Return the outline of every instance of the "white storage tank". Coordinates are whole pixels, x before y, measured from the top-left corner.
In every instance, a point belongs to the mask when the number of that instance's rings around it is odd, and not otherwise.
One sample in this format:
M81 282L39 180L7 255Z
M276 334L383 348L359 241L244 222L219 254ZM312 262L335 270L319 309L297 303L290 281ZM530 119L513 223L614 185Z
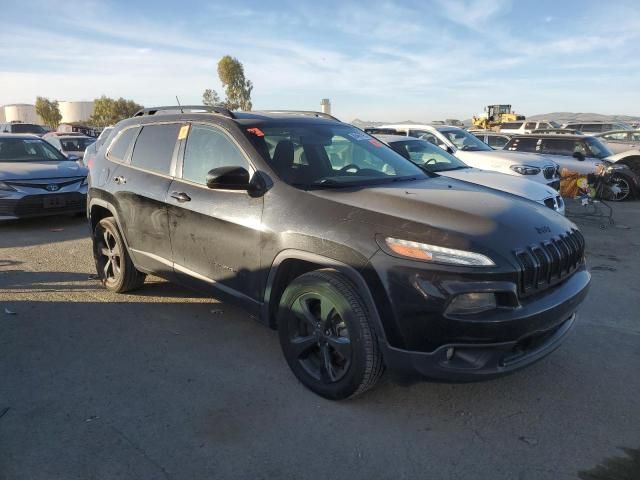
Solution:
M86 123L93 113L94 107L93 101L59 101L59 109L62 116L61 123Z
M6 122L5 109L4 105L3 107L2 105L0 108L0 123L2 123Z
M5 122L12 122L33 123L42 125L42 122L36 113L35 106L31 104L12 104L4 106Z
M322 113L331 114L331 104L330 99L326 98L322 99L321 98L320 108L321 106L321 111Z

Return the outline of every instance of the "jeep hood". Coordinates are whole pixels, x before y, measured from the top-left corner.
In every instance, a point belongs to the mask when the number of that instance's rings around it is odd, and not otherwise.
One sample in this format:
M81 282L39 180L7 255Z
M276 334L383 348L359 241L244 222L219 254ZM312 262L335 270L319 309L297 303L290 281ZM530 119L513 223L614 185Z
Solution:
M367 229L373 234L388 235L403 239L480 252L499 252L499 257L518 248L549 239L577 227L564 217L541 205L506 193L445 177L438 177L429 179L376 186L367 188L314 190L307 193L333 202L330 208L341 220L362 223L361 229Z
M88 169L73 161L44 161L42 162L0 162L0 180L15 180L38 179L60 178L71 177L82 177L88 175Z

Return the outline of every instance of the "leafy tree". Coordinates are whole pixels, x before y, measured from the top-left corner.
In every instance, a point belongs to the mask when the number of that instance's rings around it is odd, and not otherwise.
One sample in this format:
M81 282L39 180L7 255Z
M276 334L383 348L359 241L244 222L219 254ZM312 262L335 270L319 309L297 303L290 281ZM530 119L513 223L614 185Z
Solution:
M97 127L104 127L115 124L122 120L132 116L143 107L131 100L127 100L121 97L117 99L113 99L103 95L102 97L94 100L94 110L93 114L89 120L90 124Z
M252 110L251 94L253 87L251 80L246 80L242 63L234 57L227 55L220 59L217 69L219 77L226 94L225 106L232 110L240 109L247 111Z
M218 94L215 90L211 89L206 89L203 94L202 99L202 101L203 105L207 105L212 106L221 104L220 98Z
M52 101L44 97L37 96L35 106L36 112L47 127L55 130L58 126L62 118L59 108L58 101Z

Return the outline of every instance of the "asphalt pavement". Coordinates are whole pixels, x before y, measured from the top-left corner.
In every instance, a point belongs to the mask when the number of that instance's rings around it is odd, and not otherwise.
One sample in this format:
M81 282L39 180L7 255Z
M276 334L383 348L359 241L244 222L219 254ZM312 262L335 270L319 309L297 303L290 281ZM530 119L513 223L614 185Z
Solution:
M560 349L536 365L510 376L482 383L460 384L419 383L409 386L398 386L385 377L379 386L358 399L342 402L327 401L306 390L290 372L280 352L276 333L255 322L244 310L152 277L140 291L125 295L109 294L95 279L86 220L61 217L0 223L0 479L273 479L512 479L640 478L640 201L615 205L617 224L602 230L597 221L581 220L593 282L574 332ZM607 476L614 464L629 477Z

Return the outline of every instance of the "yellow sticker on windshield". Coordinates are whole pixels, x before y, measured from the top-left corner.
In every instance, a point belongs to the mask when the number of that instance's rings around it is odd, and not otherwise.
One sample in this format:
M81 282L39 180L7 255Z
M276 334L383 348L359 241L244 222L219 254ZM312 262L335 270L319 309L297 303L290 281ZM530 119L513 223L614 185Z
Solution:
M189 125L183 125L180 130L179 132L178 139L181 140L186 139L189 131Z

